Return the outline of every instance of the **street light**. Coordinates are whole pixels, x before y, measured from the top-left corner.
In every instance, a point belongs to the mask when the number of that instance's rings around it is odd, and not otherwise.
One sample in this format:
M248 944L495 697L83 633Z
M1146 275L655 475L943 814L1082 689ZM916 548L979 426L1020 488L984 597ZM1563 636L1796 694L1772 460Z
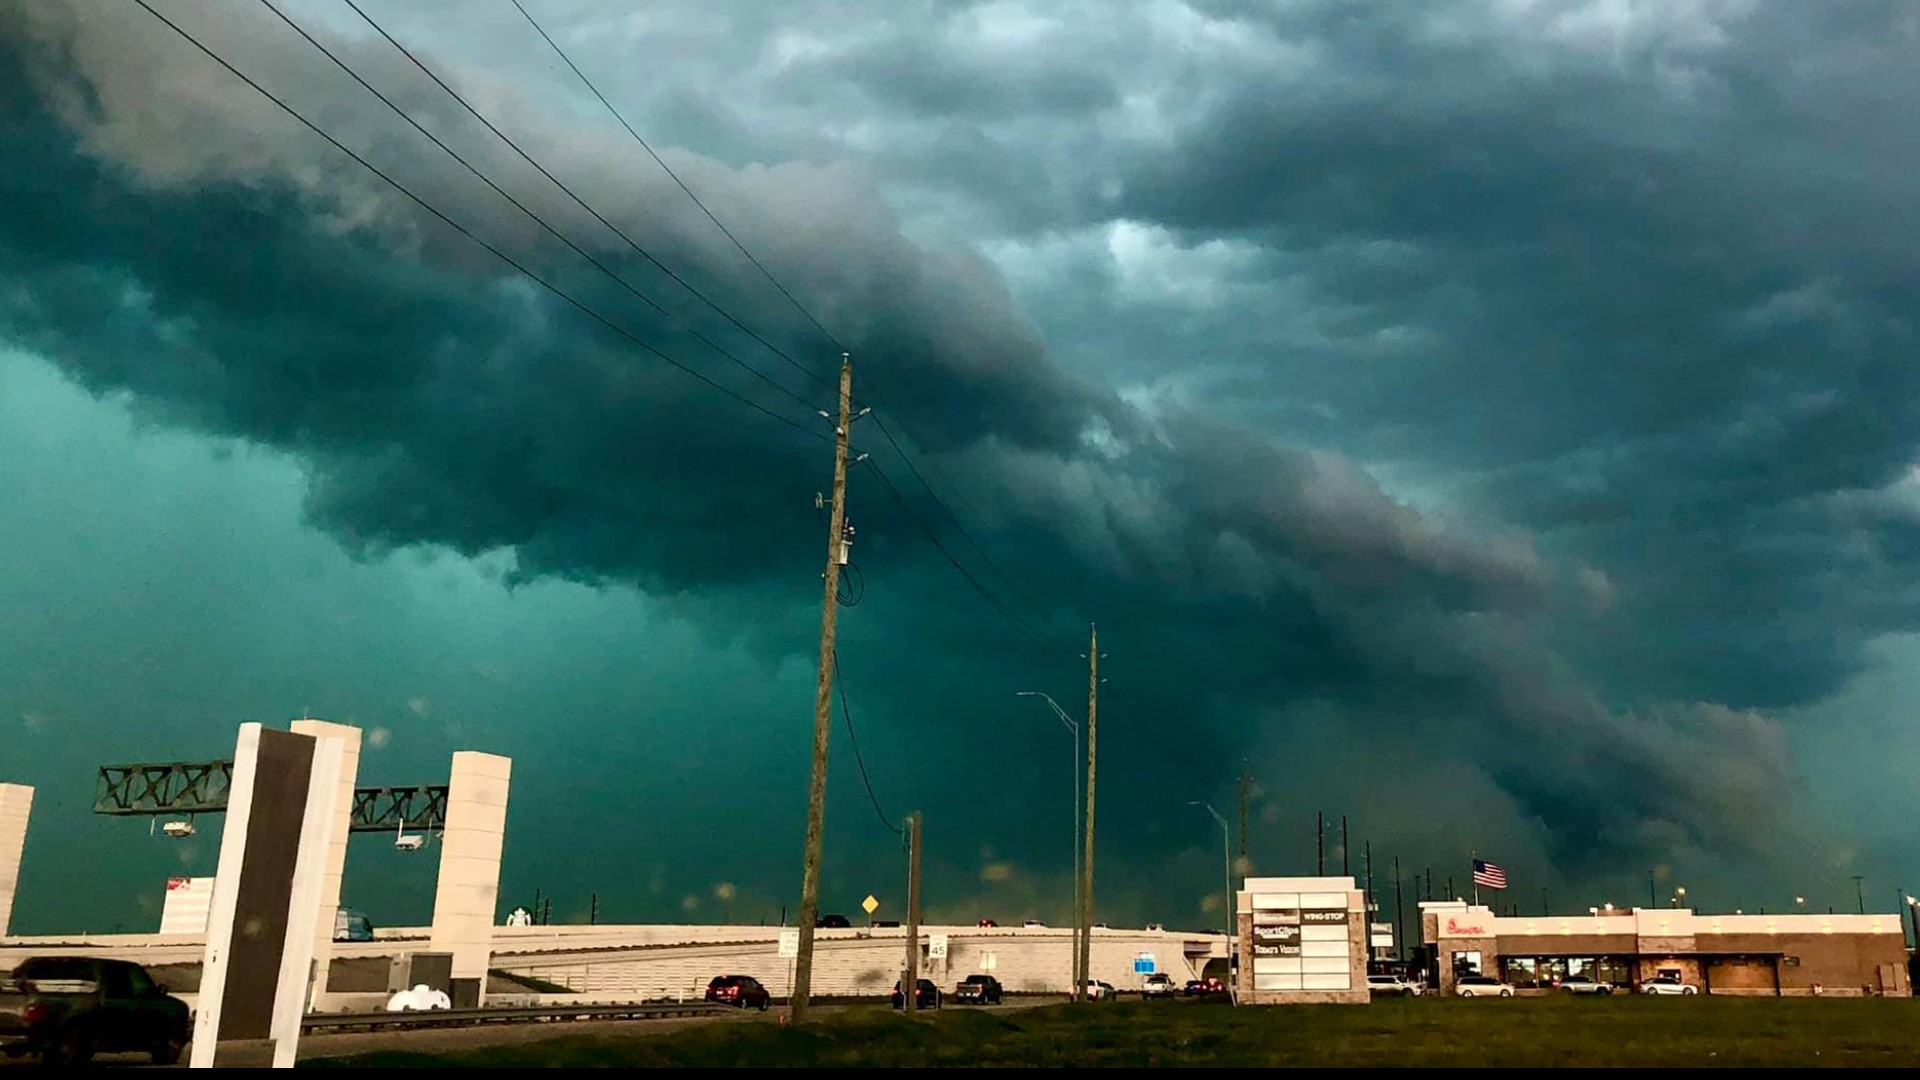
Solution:
M1073 935L1070 984L1070 1001L1081 1001L1084 995L1084 980L1079 969L1080 941L1085 929L1080 925L1082 908L1082 869L1081 864L1082 836L1080 791L1082 762L1081 727L1051 696L1043 692L1021 691L1014 696L1038 698L1046 703L1070 733L1073 741L1072 871L1074 892L1070 919Z
M1675 891L1672 906L1677 909L1684 903L1687 891L1684 886L1678 886Z
M1227 981L1230 995L1237 1004L1237 984L1233 977L1234 961L1233 942L1236 918L1232 873L1230 830L1227 820L1207 802L1189 801L1188 806L1203 806L1221 826L1223 837L1223 867L1225 887L1225 945L1228 955L1229 977Z

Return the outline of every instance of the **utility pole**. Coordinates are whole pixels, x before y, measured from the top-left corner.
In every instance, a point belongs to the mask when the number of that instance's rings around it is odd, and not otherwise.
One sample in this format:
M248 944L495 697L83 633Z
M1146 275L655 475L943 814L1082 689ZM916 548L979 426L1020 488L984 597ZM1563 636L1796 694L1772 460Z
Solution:
M598 904L597 891L593 891L590 896L589 925L597 925L597 920Z
M907 818L909 855L909 870L907 903L906 972L902 985L903 1010L908 1013L916 1012L920 953L919 938L920 934L921 830L921 814L916 812Z
M1657 900L1655 888L1655 872L1652 868L1647 871L1649 903L1648 907L1653 908L1657 907Z
M1852 875L1852 880L1856 883L1857 906L1859 914L1864 915L1865 913L1864 904L1863 875Z
M1316 876L1325 876L1325 857L1324 846L1325 834L1324 811L1316 811Z
M1404 911L1401 872L1399 855L1394 856L1394 883L1396 903L1395 914L1395 931L1396 953L1398 959L1404 960L1406 956L1404 933Z
M1098 663L1100 656L1098 645L1097 626L1090 626L1089 670L1086 750L1087 756L1085 796L1086 800L1084 828L1084 864L1078 950L1079 984L1082 989L1090 975L1090 950L1095 874L1095 825L1097 754L1097 709L1099 684Z
M1348 848L1348 820L1347 815L1343 813L1340 820L1342 869L1343 876L1351 878L1350 862Z
M1251 873L1251 865L1248 856L1248 817L1251 780L1249 763L1243 759L1243 768L1240 779L1240 794L1238 824L1239 831L1238 844L1238 863L1236 869L1243 876Z
M1371 923L1375 907L1370 846L1370 840L1363 843L1364 888L1363 892L1365 905L1368 911L1369 923ZM1369 935L1371 931L1369 926Z
M836 425L832 496L824 580L819 663L815 703L811 769L798 944L790 1004L790 1016L797 1023L808 1016L815 927L819 905L819 875L823 846L825 788L826 784L841 560L845 543L845 495L850 425L853 421L850 358L844 353L838 388L838 420Z

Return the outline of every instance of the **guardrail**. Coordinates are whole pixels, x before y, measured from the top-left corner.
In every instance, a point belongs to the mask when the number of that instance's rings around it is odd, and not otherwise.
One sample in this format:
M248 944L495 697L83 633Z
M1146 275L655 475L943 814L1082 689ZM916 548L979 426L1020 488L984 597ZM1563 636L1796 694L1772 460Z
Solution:
M731 1014L736 1009L707 1002L668 1003L554 1005L519 1007L453 1009L366 1013L319 1013L306 1015L302 1022L302 1033L360 1032L525 1023L634 1019L666 1019Z

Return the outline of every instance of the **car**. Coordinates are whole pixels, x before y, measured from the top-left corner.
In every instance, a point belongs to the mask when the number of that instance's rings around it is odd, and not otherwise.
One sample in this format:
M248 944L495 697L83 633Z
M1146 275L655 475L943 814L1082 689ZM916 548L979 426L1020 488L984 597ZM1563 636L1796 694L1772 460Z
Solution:
M1164 932L1164 926L1159 923L1149 923L1143 928L1148 932Z
M1462 975L1456 982L1456 994L1462 998L1481 997L1496 997L1509 998L1514 996L1514 988L1492 977L1480 974Z
M902 924L897 920L876 920L871 923L872 928L899 928Z
M1642 982L1640 990L1642 994L1661 996L1689 996L1698 994L1698 988L1685 982L1676 976L1662 975Z
M743 975L720 975L711 980L706 989L705 1000L744 1009L754 1008L764 1012L771 1006L772 994L755 977Z
M922 978L917 981L916 1009L939 1009L942 1003L942 995L937 985L930 980ZM892 1008L903 1009L904 1001L900 983L896 982L891 995Z
M1560 981L1559 988L1571 994L1580 995L1597 995L1602 996L1611 995L1615 988L1610 984L1585 975L1569 975Z
M1143 980L1141 993L1144 998L1172 998L1176 992L1176 988L1171 976L1161 973L1147 974Z
M36 1054L46 1066L84 1066L96 1052L147 1052L156 1065L175 1065L191 1034L191 1014L186 1002L169 994L141 965L129 961L86 957L31 957L20 962L8 980L10 987L0 986L0 1051L9 1058Z
M1036 918L1024 920L1022 927L1028 929L1035 929L1046 928L1046 924L1042 921Z
M965 1004L997 1005L1003 1002L1003 988L994 976L982 974L975 974L968 976L955 986L954 999L956 1003Z
M1183 992L1184 996L1195 997L1212 995L1226 992L1224 985L1218 978L1209 977L1205 978L1189 980L1185 985Z
M996 921L990 918L981 918L977 924L978 928L997 928L998 925Z
M1091 929L1096 930L1106 930L1110 929L1107 923L1096 923L1092 924Z
M426 984L421 983L408 990L401 990L392 995L386 1005L386 1011L393 1012L446 1010L451 1008L451 1002L447 993L437 990Z
M1118 995L1114 986L1103 981L1092 979L1086 981L1086 998L1091 1001L1112 1000Z
M851 929L851 924L847 916L836 914L827 914L819 917L816 921L816 928L829 929Z
M1423 990L1418 984L1410 982L1399 976L1393 975L1368 975L1367 986L1370 994L1386 996L1419 996Z

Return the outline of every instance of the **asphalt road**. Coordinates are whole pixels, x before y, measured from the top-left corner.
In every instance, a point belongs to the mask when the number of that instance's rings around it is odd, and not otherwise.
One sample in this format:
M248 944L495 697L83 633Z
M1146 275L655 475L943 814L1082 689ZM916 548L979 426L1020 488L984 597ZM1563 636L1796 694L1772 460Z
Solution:
M778 1006L766 1012L730 1012L707 1016L666 1019L598 1021L566 1021L361 1033L316 1034L302 1037L298 1057L303 1060L388 1050L438 1052L528 1043L564 1035L652 1034L665 1033L700 1024L778 1023L784 1013ZM271 1064L271 1046L264 1043L235 1043L224 1052L220 1067L263 1068ZM118 1054L97 1056L93 1064L100 1067L153 1068L144 1054ZM993 1012L1017 1010L1062 1002L1065 995L1024 998L998 1006L965 1006ZM817 1005L817 1013L828 1014L854 1009L886 1008L885 1004ZM0 1059L0 1070L34 1066L28 1061Z

